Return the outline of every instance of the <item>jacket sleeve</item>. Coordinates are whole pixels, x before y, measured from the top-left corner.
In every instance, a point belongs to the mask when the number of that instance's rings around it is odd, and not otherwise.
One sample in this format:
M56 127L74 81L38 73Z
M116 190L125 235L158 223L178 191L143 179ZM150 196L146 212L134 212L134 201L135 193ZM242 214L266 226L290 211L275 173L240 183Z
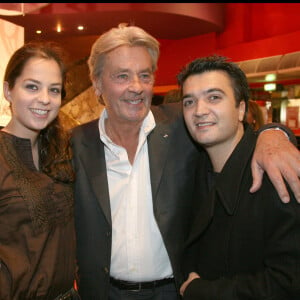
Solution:
M261 128L258 129L257 133L259 134L265 130L277 128L283 131L287 135L289 139L296 147L298 146L297 139L292 130L288 127L280 123L266 123L268 124L264 124Z

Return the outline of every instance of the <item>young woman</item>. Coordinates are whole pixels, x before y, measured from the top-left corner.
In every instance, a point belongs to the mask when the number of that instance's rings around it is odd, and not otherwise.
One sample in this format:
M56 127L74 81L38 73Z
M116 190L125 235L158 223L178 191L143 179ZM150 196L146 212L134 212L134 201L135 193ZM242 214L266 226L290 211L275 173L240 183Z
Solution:
M65 67L57 48L50 44L28 43L15 52L8 63L5 73L3 89L5 98L10 104L12 115L10 122L0 132L0 288L0 300L27 299L77 299L76 293L72 288L75 275L75 243L73 209L73 185L74 177L71 164L71 155L68 143L68 137L61 128L58 117L61 101L65 94Z

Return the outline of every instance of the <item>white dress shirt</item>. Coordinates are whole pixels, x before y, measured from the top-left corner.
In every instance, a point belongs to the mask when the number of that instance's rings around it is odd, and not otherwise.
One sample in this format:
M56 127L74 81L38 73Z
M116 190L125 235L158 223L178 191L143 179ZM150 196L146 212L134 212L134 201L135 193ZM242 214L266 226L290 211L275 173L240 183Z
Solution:
M127 152L124 148L113 143L105 132L105 119L108 117L105 108L100 116L99 123L100 137L105 145L105 153L110 199L112 222L112 245L111 266L110 275L117 279L132 281L149 281L156 280L172 276L172 270L169 258L153 213L152 194L151 187L147 140L147 135L152 131L155 126L155 121L151 110L144 120L139 133L139 141L134 161L132 166L128 159Z

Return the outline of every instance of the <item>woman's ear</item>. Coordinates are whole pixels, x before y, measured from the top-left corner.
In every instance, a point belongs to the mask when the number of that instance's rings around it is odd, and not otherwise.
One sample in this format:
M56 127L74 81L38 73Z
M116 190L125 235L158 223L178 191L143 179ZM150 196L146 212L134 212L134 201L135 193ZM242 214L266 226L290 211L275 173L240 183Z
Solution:
M11 102L11 92L9 88L9 85L7 81L4 81L3 84L3 92L5 99L9 102Z

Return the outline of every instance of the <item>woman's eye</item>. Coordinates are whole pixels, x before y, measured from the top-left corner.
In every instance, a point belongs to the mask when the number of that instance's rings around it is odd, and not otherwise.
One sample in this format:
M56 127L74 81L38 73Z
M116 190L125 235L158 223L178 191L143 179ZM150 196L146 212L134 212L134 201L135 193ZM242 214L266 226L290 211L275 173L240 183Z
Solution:
M34 90L38 90L38 89L37 85L33 84L27 84L25 87L26 89L34 91Z
M50 91L55 94L61 94L61 89L59 88L51 88Z

